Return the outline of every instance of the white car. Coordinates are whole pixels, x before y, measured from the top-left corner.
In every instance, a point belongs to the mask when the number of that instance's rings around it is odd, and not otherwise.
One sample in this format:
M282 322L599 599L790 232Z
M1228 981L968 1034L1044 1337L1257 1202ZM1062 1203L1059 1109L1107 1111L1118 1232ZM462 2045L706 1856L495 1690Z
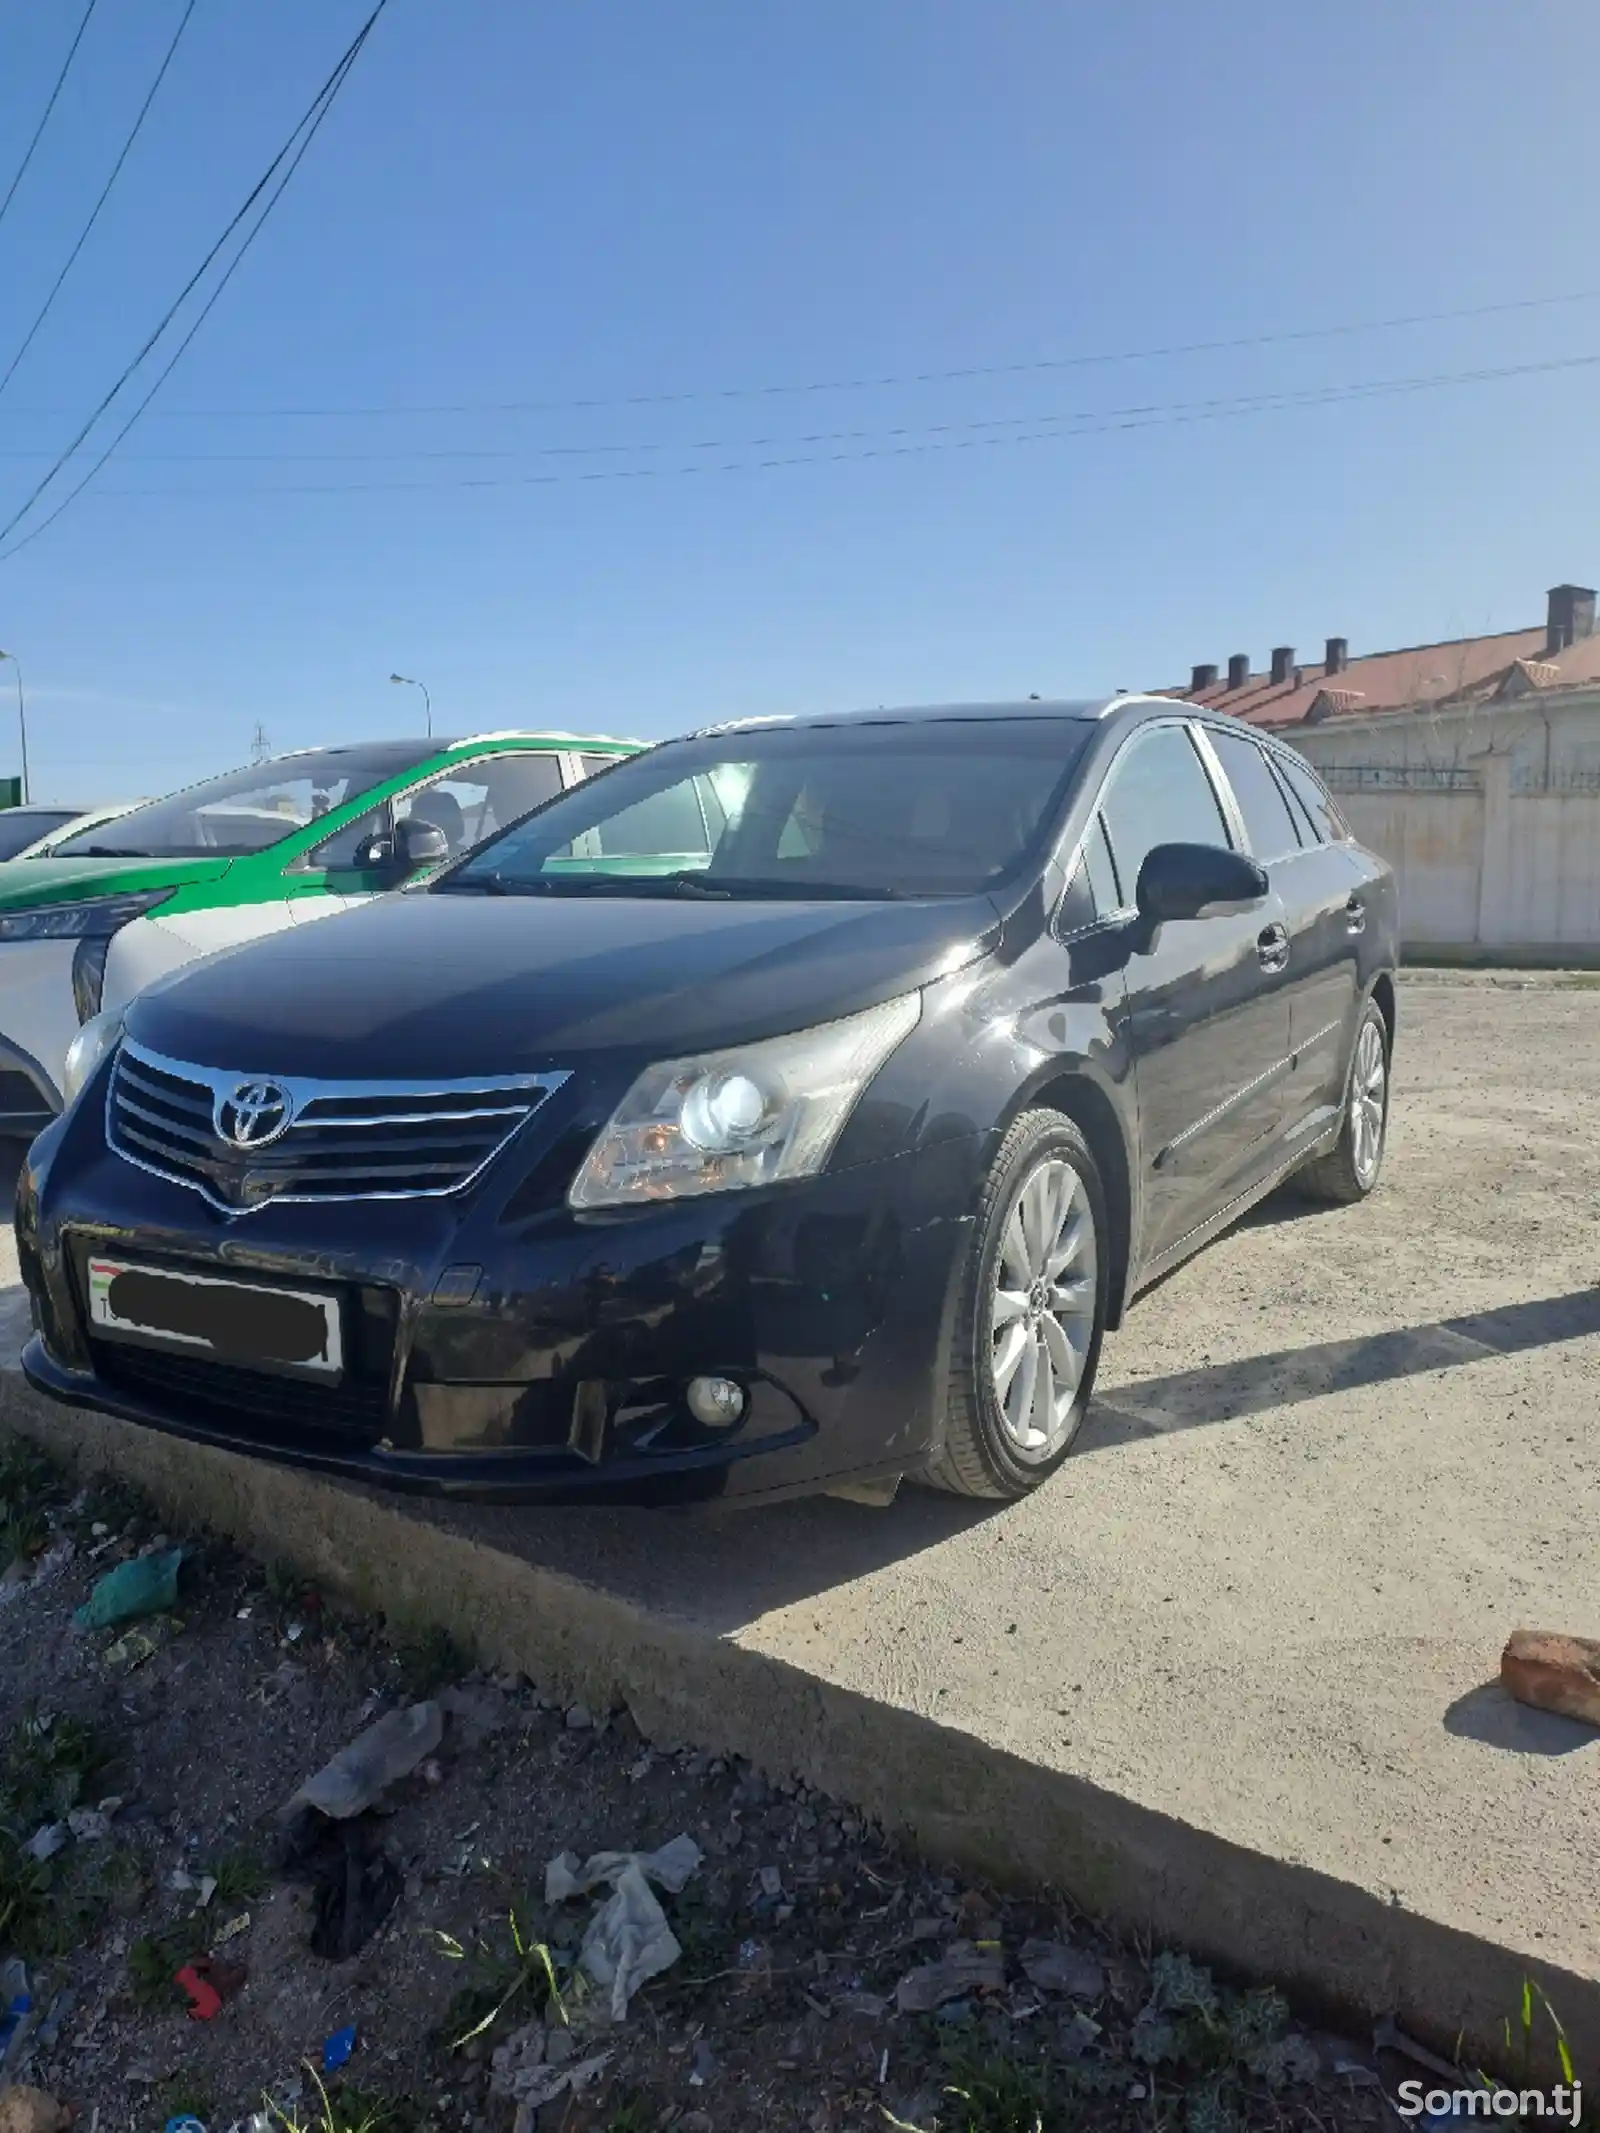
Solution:
M452 859L640 745L608 737L539 731L487 733L466 740L414 739L296 751L121 812L99 827L59 829L50 855L0 865L0 1139L30 1138L62 1109L67 1055L82 1025L190 961L278 930L327 918Z
M119 818L140 802L125 802L87 810L29 803L0 811L0 861L49 857L66 838L87 833Z

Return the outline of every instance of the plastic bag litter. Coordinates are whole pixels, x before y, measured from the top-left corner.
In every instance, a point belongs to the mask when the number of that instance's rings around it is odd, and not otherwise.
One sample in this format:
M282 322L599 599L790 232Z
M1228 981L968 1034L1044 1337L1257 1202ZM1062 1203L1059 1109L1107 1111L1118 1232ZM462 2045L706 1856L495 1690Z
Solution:
M653 1891L638 1867L629 1863L617 1875L612 1894L591 1919L580 1946L579 1965L595 1984L610 1991L612 2017L619 2020L625 2017L629 2001L639 1986L675 1964L683 1952Z
M559 1855L547 1865L545 1892L546 1903L560 1902L586 1893L602 1883L615 1880L626 1866L636 1866L649 1879L673 1893L679 1893L700 1867L703 1855L697 1843L685 1833L650 1853L608 1851L594 1854L580 1866L576 1853L566 1852Z
M582 2060L553 2064L539 2055L536 2042L530 2040L517 2061L500 2064L502 2054L496 2053L496 2071L491 2092L513 2098L521 2111L534 2111L566 2092L579 2093L605 2068L612 2055L606 2050Z
M20 2060L27 2037L33 2026L34 2007L27 1970L21 1958L9 1957L0 1968L0 2052L0 2073L4 2073Z
M439 1746L445 1716L439 1702L428 1701L386 1714L333 1757L325 1767L301 1786L282 1812L288 1817L309 1806L333 1820L348 1820L367 1810L389 1786L408 1775Z
M549 1863L546 1878L546 1902L559 1902L610 1881L613 1891L591 1918L580 1947L579 1965L592 1982L609 1991L612 2018L624 2019L630 1999L640 1985L672 1966L682 1956L681 1948L650 1885L652 1880L673 1893L680 1892L702 1863L701 1848L684 1833L652 1853L605 1852L594 1855L580 1867L575 1854L563 1853Z
M185 1554L181 1547L154 1555L135 1558L107 1573L95 1584L88 1601L75 1612L73 1620L80 1629L97 1629L168 1611L176 1605L178 1576Z

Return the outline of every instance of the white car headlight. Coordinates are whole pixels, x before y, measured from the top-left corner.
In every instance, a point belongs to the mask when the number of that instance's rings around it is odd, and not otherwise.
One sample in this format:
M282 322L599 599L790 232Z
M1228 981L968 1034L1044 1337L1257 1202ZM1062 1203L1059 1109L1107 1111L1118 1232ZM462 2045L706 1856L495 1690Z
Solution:
M655 1064L640 1075L591 1149L569 1190L568 1203L577 1210L626 1205L744 1188L813 1175L823 1166L856 1101L892 1051L915 1028L921 1014L921 993L912 992L856 1015L728 1051Z
M80 1027L68 1047L63 1068L63 1096L66 1104L72 1103L123 1036L123 1011L115 1008L93 1016Z

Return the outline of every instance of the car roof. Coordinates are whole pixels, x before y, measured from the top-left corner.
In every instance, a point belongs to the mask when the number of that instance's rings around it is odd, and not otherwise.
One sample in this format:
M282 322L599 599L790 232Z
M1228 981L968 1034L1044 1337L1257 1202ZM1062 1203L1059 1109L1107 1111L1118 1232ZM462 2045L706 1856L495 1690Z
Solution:
M1173 699L1118 694L1108 697L1081 699L1028 699L881 707L836 712L758 715L714 723L696 730L703 734L718 734L783 726L805 728L871 724L911 724L1029 719L1093 723L1115 712L1135 711L1143 707L1171 711L1187 711L1188 707Z
M404 737L325 744L284 751L264 760L260 767L267 772L276 764L310 756L331 757L378 748L418 746L417 761L494 742L517 741L541 743L560 748L600 748L641 749L650 744L628 738L590 733L579 734L556 729L509 729L458 737L434 737L430 740Z

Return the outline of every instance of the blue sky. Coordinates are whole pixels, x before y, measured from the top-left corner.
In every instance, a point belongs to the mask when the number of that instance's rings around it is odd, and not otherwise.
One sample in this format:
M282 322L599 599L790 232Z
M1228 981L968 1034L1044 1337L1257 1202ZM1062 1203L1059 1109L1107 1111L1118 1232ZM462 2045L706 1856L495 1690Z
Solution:
M419 700L386 682L395 667L428 681L444 731L547 724L656 735L733 712L1100 689L1184 680L1193 661L1346 634L1354 651L1538 620L1547 584L1597 572L1595 367L1223 419L1099 429L1113 413L1600 354L1600 279L1591 239L1600 157L1591 101L1600 19L1584 0L1346 0L1346 5L1130 0L1103 10L1025 0L681 0L394 0L279 209L162 393L95 487L0 572L0 642L25 664L37 793L75 799L156 790L245 758L258 719L278 747L411 730ZM189 276L364 17L368 0L201 0L147 126L46 328L0 400L0 497L8 517ZM56 113L0 231L1 369L81 226L181 11L182 0L100 0ZM80 0L40 0L0 14L0 189L49 94ZM1587 291L1589 300L1377 332L853 390L749 392L1241 339ZM1031 440L842 459L814 456L1005 436ZM1091 418L1079 437L1037 434L1062 414ZM0 667L0 772L14 754Z

